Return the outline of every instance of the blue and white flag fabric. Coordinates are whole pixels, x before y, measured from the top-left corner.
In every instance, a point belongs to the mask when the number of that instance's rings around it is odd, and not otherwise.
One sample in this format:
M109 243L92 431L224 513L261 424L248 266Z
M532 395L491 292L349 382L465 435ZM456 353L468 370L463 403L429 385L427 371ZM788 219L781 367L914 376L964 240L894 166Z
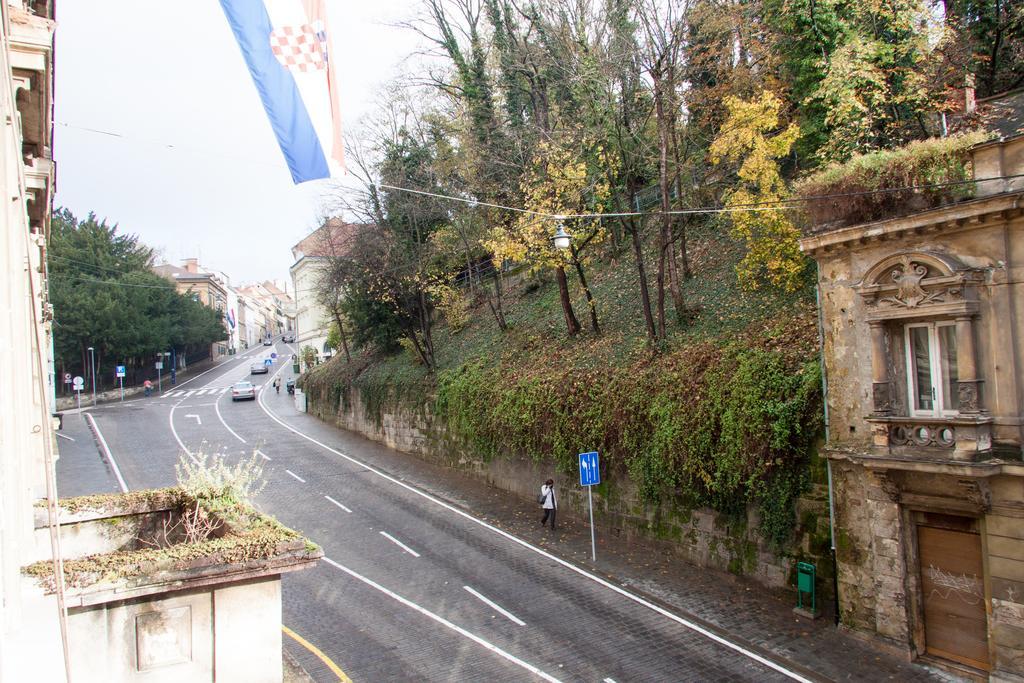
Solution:
M328 28L325 0L221 0L221 4L240 47L295 183L300 183L344 173L344 156L336 74Z

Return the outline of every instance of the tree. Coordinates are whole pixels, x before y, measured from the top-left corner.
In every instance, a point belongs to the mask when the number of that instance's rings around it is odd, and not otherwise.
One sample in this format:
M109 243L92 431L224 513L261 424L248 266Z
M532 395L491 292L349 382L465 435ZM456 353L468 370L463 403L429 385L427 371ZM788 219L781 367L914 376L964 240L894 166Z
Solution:
M147 367L154 354L176 348L186 352L204 347L226 338L226 331L219 313L177 293L173 285L151 272L153 252L133 235L120 234L117 226L111 227L91 214L80 222L68 209L58 209L53 216L48 254L51 299L55 312L55 332L54 341L56 361L64 372L83 372L89 365L87 347L94 347L98 377L107 375L102 370L107 360L136 368Z
M796 288L805 263L798 244L799 232L789 220L781 202L789 194L776 161L786 156L799 136L799 127L791 122L784 130L768 136L779 127L781 101L772 93L763 91L757 99L745 100L731 96L725 100L728 116L722 131L710 147L712 163L718 164L723 161L738 162L737 175L740 183L726 195L725 206L734 209L730 214L734 235L745 240L748 252L736 268L741 284L749 288L757 288L762 280L789 290Z

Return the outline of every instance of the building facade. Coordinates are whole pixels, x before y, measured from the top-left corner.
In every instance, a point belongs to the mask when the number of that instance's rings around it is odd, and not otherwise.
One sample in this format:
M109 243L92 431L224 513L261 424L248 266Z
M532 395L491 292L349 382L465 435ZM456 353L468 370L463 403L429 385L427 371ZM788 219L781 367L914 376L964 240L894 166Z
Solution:
M3 0L0 4L0 183L5 197L0 232L0 375L7 390L0 409L0 680L65 680L58 601L26 591L21 569L39 549L46 558L55 556L55 542L38 549L33 541L34 504L41 499L56 500L52 475L56 452L53 412L52 339L52 309L48 301L46 259L54 181L52 142L54 7L53 0Z
M972 149L973 173L977 181L974 198L896 218L838 228L821 227L801 240L801 247L818 262L830 439L825 449L833 471L840 608L845 627L891 645L912 658L922 657L977 680L1022 681L1024 671L1024 377L1024 178L1011 178L1024 172L1024 136L1012 134Z
M152 267L153 272L173 282L178 293L189 296L195 301L215 310L221 314L226 333L226 341L215 342L211 347L210 356L215 359L228 354L228 350L231 346L234 333L229 318L229 285L226 276L203 269L195 258L183 259L183 266L179 267L169 264L162 264Z
M293 263L289 270L293 282L296 341L298 348L313 347L321 360L331 357L335 350L326 342L334 315L323 306L319 291L324 270L330 258L344 256L349 253L352 239L363 226L346 222L333 218L292 247Z

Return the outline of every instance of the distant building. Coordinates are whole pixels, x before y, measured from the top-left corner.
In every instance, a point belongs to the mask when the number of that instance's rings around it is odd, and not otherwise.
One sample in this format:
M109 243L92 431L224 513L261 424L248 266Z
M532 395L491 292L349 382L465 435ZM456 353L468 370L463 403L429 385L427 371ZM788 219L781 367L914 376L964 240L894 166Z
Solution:
M853 225L818 225L800 244L818 262L830 437L824 451L833 470L840 609L845 626L892 645L911 657L925 657L973 680L1024 681L1024 347L1024 92L984 104L1003 113L994 127L1003 137L971 149L975 187L973 197L895 217Z
M166 264L157 265L152 267L153 272L175 283L177 291L208 307L218 311L222 316L230 341L216 342L211 346L211 357L216 358L227 354L233 332L229 319L229 286L226 276L203 269L195 258L183 259L183 267Z
M332 314L324 308L318 296L323 269L329 258L345 256L350 251L352 239L364 225L347 223L337 218L333 218L292 247L293 263L289 270L292 279L295 296L296 343L299 348L310 346L316 349L320 359L328 358L336 351L327 344L328 331L333 320Z
M0 1L0 184L4 196L0 228L0 299L3 303L0 330L4 350L0 355L0 377L7 392L0 415L0 681L59 681L65 678L58 600L29 589L20 571L40 550L46 559L54 557L49 540L38 545L34 536L34 518L37 512L47 519L46 508L34 508L35 503L47 497L48 483L57 454L53 417L54 385L52 366L52 308L48 301L46 256L54 187L52 148L54 6L51 0L22 1Z

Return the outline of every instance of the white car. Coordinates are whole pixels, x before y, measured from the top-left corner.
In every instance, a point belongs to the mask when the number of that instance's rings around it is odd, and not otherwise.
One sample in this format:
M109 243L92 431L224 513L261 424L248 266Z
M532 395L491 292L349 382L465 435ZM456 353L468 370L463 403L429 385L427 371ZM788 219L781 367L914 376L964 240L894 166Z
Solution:
M244 400L249 399L255 400L256 396L254 385L245 379L234 384L231 389L232 401Z

